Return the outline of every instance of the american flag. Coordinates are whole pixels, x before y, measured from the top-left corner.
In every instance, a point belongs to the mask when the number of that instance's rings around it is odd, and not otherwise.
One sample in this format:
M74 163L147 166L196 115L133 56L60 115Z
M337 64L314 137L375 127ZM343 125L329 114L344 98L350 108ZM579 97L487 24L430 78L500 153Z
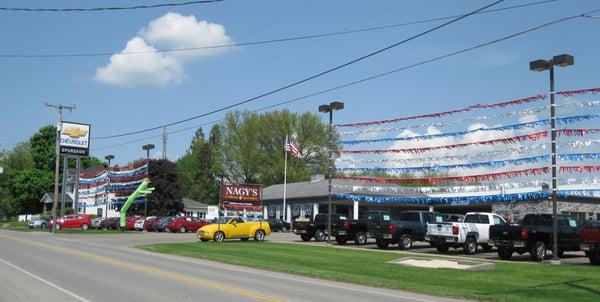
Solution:
M299 149L294 145L292 141L288 138L288 139L285 146L285 150L289 152L294 156L300 158L301 158L301 153Z

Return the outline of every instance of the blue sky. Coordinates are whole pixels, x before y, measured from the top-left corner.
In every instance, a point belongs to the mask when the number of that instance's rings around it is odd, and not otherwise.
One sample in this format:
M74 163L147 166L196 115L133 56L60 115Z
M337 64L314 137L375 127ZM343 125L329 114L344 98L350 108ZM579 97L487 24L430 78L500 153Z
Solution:
M206 112L271 90L340 64L403 39L443 22L436 22L325 38L171 55L137 61L129 54L124 62L111 64L111 56L64 58L0 58L0 149L11 149L17 141L26 139L40 127L55 122L56 113L45 106L43 102L77 104L76 111L65 114L65 120L91 123L93 137L104 136L156 126ZM193 42L221 41L246 42L357 29L459 14L478 8L493 1L243 1L227 0L222 3L130 11L59 13L0 12L1 54L75 53L120 52L132 41L137 41L136 49L184 47ZM598 55L600 19L579 18L540 30L518 38L351 87L279 107L298 112L317 111L318 105L336 100L345 102L347 108L335 114L335 120L340 123L436 112L480 102L494 102L527 96L546 91L548 86L547 74L530 72L527 64L531 60L569 52L576 57L575 66L557 70L557 90L599 87L598 73L600 62ZM315 92L494 39L554 19L600 8L600 2L589 0L574 1L561 0L543 5L474 16L339 71L238 108L251 110ZM158 131L107 140L91 140L91 154L102 158L107 154L114 154L119 165L146 155L140 146L149 142L161 147ZM64 7L124 5L122 1L27 1L3 1L0 6ZM169 135L168 155L173 161L186 152L194 130ZM169 128L171 131L219 120L224 112ZM183 25L191 23L191 28L199 32L166 30L169 24ZM527 3L533 1L506 1L496 7ZM200 25L203 20L212 24L209 29Z

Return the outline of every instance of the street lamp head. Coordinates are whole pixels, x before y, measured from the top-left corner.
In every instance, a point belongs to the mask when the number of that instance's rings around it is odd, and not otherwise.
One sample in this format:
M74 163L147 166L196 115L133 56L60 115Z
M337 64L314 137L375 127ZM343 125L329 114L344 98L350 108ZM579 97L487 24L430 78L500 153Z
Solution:
M153 144L145 144L147 145L143 145L142 148L142 149L147 151L150 150L154 149L155 147L155 145Z
M330 105L320 105L319 108L319 112L326 113L330 112L332 108L331 107Z
M535 71L542 71L550 69L551 66L549 61L543 60L537 60L529 62L530 70Z
M105 159L109 161L115 158L114 155L109 155L105 156Z
M344 109L344 104L343 102L339 102L335 101L337 102L331 102L330 105L329 105L332 110L339 110Z
M570 55L566 54L561 54L563 55L554 56L552 60L553 64L554 65L558 66L563 67L574 65L574 57Z

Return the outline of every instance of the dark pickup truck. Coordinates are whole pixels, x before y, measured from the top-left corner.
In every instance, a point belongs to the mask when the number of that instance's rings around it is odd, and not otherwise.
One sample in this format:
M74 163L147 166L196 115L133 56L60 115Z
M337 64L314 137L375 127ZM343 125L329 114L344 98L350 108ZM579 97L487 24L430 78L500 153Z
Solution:
M553 237L552 227L553 223L551 214L527 214L523 219L521 225L512 225L506 224L496 225L492 225L489 230L490 240L498 249L498 254L501 259L510 259L514 252L521 254L529 252L533 260L542 261L545 257L548 249L552 249ZM561 257L565 251L572 251L579 250L581 242L580 229L580 225L575 218L563 215L557 215L558 241L558 256Z
M582 243L580 248L584 251L593 265L600 265L600 221L585 221L581 230Z
M427 229L427 222L439 222L446 221L442 214L437 212L419 211L406 211L401 213L397 220L392 219L391 213L386 212L372 211L365 214L365 220L367 224L367 229L369 237L375 238L377 246L382 249L386 248L391 244L398 244L401 249L407 250L412 248L413 241L424 241Z
M351 220L345 215L331 213L331 235L334 236L338 244L344 244L349 240L354 240L355 244L359 245L363 245L366 243L367 239L366 233L367 229L366 223L361 220ZM303 241L309 241L314 237L316 241L325 241L327 236L327 213L318 213L313 222L307 221L295 221L293 230L294 234L299 235Z

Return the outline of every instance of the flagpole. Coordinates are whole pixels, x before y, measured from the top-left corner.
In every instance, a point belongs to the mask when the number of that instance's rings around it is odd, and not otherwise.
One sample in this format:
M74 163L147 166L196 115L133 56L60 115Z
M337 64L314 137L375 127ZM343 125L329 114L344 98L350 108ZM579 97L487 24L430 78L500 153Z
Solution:
M283 196L283 218L282 220L287 222L286 209L286 196L287 176L287 152L288 136L287 133L285 137L284 148L284 175Z

